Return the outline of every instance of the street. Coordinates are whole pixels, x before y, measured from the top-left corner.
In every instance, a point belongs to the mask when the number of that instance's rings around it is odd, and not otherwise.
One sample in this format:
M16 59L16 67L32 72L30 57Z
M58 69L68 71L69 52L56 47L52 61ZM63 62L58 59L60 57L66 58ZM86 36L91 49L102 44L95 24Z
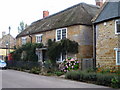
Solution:
M69 80L64 79L56 77L46 76L32 74L24 72L17 71L13 70L2 70L2 88L107 88L103 86L100 86L92 84L88 84L81 82L80 82Z

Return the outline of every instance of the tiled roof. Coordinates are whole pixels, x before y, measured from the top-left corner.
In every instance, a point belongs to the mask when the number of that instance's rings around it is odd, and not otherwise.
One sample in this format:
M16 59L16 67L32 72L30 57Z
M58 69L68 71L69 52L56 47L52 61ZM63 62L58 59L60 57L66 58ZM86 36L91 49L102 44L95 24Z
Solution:
M107 2L106 3L103 8L100 12L98 16L96 18L94 22L94 23L98 23L101 22L115 18L119 18L120 16L120 0L116 0L116 2L111 2L111 0Z

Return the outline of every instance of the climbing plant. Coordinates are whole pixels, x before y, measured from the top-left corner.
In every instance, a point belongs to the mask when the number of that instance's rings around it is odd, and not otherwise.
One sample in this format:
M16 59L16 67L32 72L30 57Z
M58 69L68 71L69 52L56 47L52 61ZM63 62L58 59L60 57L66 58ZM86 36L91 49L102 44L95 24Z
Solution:
M37 61L38 59L37 54L36 56L35 50L36 48L40 48L44 46L43 45L41 42L40 44L36 43L32 44L34 43L28 43L24 45L23 45L15 50L13 53L13 59L19 61L17 60L30 61Z
M78 53L78 43L74 41L72 41L68 39L64 39L60 41L56 42L51 40L50 38L48 41L48 49L47 54L50 60L53 60L51 61L55 63L57 58L59 58L61 53L72 53L73 54Z

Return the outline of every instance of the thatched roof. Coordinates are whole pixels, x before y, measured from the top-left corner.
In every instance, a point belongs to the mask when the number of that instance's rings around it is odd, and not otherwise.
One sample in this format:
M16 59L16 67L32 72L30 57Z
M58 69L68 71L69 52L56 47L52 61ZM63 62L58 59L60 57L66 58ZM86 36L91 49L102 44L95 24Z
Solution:
M58 29L59 28L66 27L74 25L92 25L92 22L91 21L94 16L98 13L99 9L100 8L94 5L91 5L83 3L81 3L76 5L75 5L71 7L57 13L49 16L45 18L44 18L32 23L31 25L18 35L17 38L20 37L28 35L30 32L30 34L34 34L47 31L50 30Z

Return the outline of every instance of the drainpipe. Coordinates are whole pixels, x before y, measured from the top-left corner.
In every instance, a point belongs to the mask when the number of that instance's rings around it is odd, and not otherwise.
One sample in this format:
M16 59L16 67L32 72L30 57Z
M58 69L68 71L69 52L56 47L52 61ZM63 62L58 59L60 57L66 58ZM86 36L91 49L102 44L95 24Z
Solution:
M96 69L96 26L94 22L93 29L93 69Z
M30 43L32 43L32 35L31 37L30 33L29 31Z

